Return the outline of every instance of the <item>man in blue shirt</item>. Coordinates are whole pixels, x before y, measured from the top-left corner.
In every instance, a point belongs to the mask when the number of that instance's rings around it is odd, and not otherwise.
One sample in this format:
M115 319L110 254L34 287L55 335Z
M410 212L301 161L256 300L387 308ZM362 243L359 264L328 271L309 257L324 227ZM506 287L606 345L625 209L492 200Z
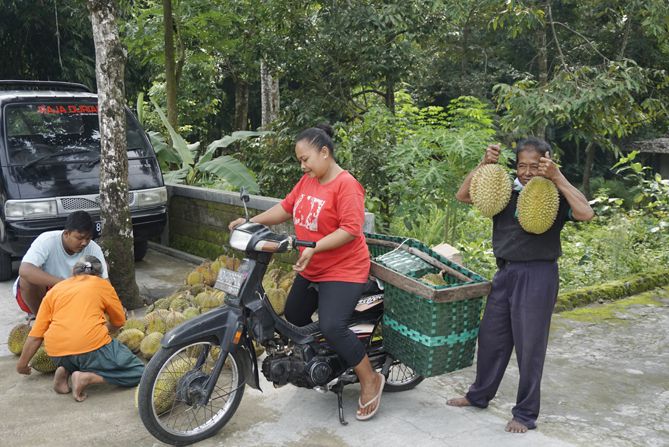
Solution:
M90 215L84 211L77 211L70 214L66 221L64 230L58 230L46 232L37 237L24 256L19 268L19 276L14 285L14 294L21 309L30 314L36 315L42 300L47 290L62 280L72 276L72 269L79 258L83 255L91 255L101 260L103 268L101 278L108 278L107 266L101 248L92 239L94 232L94 224Z

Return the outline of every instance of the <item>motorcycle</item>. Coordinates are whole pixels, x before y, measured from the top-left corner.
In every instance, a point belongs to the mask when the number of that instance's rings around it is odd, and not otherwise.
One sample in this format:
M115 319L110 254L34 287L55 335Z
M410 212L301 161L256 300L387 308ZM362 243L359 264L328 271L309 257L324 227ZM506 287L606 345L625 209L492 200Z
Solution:
M141 419L147 430L160 441L174 445L187 445L213 436L229 421L237 409L247 385L260 391L259 372L276 387L289 384L326 393L331 391L337 394L339 421L345 426L342 395L344 386L358 382L357 376L328 344L320 332L318 320L304 327L294 326L276 313L264 291L262 281L274 254L288 252L299 247L313 247L316 243L298 240L292 236L274 233L266 226L249 221L246 206L249 196L243 190L240 197L245 209L246 222L231 231L230 246L247 254L236 271L221 268L214 287L225 292L224 305L185 322L164 335L160 349L147 364L138 388L138 406ZM383 315L383 292L378 281L370 280L348 325L365 346L367 354L374 368L386 377L384 392L398 392L412 389L425 379L384 350L381 323ZM266 355L259 369L254 342L265 347Z

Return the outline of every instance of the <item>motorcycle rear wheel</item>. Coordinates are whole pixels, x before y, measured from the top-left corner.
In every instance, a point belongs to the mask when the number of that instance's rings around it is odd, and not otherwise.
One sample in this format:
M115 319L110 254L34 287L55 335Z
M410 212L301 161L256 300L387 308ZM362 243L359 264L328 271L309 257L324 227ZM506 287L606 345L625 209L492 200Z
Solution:
M418 374L412 369L398 360L393 359L392 363L390 366L385 385L384 392L400 392L410 390L414 388L424 380L424 377ZM380 373L382 368L377 369Z
M236 411L244 393L244 382L237 352L228 355L211 397L205 405L198 405L195 400L203 385L210 375L220 351L219 347L207 341L200 341L176 348L160 349L149 362L141 379L138 392L138 404L140 417L147 430L158 440L173 445L186 445L203 440L214 435L227 423ZM205 363L197 368L198 357L203 357Z

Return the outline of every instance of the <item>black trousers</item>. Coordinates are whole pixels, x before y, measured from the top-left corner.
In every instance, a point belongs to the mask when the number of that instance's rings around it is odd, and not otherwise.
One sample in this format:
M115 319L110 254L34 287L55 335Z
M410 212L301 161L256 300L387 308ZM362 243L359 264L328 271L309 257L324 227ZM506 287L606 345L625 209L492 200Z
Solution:
M504 263L494 276L491 292L488 298L478 337L477 370L475 382L471 386L466 397L472 405L483 408L494 398L503 377L513 349L515 348L519 371L519 381L516 404L512 411L513 417L529 428L535 428L540 406L540 387L549 334L550 323L557 296L559 284L558 267L556 261L533 261Z
M349 367L357 365L366 355L365 347L348 327L348 322L351 317L366 284L346 282L318 282L318 290L310 286L312 283L300 275L297 275L287 298L284 314L288 321L297 326L304 326L312 322L312 314L319 308L319 326L326 340L332 347L346 362Z

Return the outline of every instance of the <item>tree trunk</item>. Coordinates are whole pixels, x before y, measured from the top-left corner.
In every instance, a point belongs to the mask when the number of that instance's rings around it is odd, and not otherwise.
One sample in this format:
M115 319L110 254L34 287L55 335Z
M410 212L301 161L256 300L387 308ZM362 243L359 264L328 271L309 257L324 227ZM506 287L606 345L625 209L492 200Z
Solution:
M234 130L248 130L249 93L249 87L247 82L242 80L238 80L235 85L235 107Z
M96 58L96 73L101 141L100 168L100 199L101 219L103 224L101 245L109 267L109 278L124 306L129 309L135 309L143 305L135 279L132 224L128 200L128 161L127 154L124 74L126 55L121 42L116 21L115 3L107 0L87 0L93 32Z
M172 8L172 0L163 0L164 35L165 57L166 98L167 106L167 114L168 122L176 131L178 122L177 94L176 73L175 51L174 42L174 26Z
M389 111L394 115L395 113L395 105L394 86L395 82L387 77L386 79L385 100L385 104Z
M591 198L590 184L590 180L592 168L594 162L594 158L596 149L596 145L590 141L587 146L585 151L586 155L586 158L583 170L582 186L583 192L587 198Z
M274 78L268 68L264 60L262 60L260 69L261 73L261 127L265 130L269 124L277 118L280 104L280 96L278 79Z
M548 84L548 62L547 39L547 30L545 27L538 30L537 40L538 44L537 53L539 86L543 87ZM546 129L545 123L541 122L536 125L534 132L535 136L539 138L545 139Z

